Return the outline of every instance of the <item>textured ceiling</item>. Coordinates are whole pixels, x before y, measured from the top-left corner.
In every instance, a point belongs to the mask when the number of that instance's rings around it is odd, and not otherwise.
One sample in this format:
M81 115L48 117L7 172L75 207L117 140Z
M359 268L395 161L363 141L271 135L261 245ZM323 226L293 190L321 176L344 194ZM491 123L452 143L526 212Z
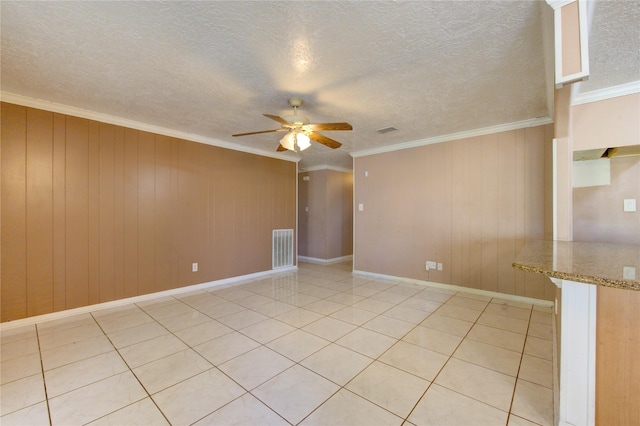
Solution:
M549 6L543 1L383 1L297 2L287 1L113 2L1 1L1 91L26 96L202 136L225 143L233 143L273 152L281 134L265 134L232 139L231 134L278 128L277 124L261 114L290 115L286 100L293 95L305 99L301 111L314 122L348 121L355 129L350 132L331 131L323 133L344 143L337 151L315 144L301 154L301 168L323 165L350 168L352 161L348 153L480 128L548 116L549 81L542 33L548 22L542 15ZM598 1L594 8L591 36L591 78L580 90L593 90L640 80L639 25L640 1ZM392 125L399 130L381 135L375 130Z

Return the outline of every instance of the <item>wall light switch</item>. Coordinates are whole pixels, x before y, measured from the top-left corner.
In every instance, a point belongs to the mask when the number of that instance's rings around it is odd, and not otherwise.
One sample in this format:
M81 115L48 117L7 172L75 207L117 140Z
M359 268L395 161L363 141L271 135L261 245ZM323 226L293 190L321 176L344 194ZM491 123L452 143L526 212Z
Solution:
M624 199L624 212L635 212L636 210L636 199Z
M436 262L432 261L427 261L427 265L429 269L435 269L433 270L437 269L437 265Z
M635 280L636 278L636 269L635 267L627 266L623 266L623 279L630 280Z
M309 207L307 206L305 206L305 212L309 212Z
M360 211L364 211L364 207L363 203L359 203L358 206L358 210Z
M443 264L441 263L437 263L437 269L438 271L442 271L443 269Z
M192 272L197 272L198 270L198 263L192 263Z
M303 176L303 181L309 181L310 179L310 177L308 176Z
M368 177L368 171L365 171L364 174L365 177Z

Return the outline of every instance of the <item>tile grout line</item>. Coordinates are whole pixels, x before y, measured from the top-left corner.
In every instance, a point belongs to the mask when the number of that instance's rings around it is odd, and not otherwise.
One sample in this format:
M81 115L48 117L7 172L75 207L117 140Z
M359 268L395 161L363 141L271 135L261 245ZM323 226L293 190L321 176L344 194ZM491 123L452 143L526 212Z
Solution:
M45 376L45 372L44 365L42 357L42 352L40 344L40 338L38 324L35 324L35 327L34 327L36 335L36 339L38 346L38 351L40 362L41 371L44 390L45 403L46 403L48 419L51 426L52 422L51 412L49 404L49 399L47 389L47 384Z
M533 309L531 309L527 325L527 329L525 333L525 338L523 343L522 352L520 357L520 361L518 365L518 369L516 373L516 379L514 383L514 388L512 396L510 403L507 421L507 425L512 415L513 404L515 400L515 396L521 369L522 368L522 364L524 357L524 353L528 337L528 333L531 323Z
M473 324L465 334L460 341L454 350L452 351L447 360L438 371L428 386L404 420L405 422L409 422L409 418L419 404L425 396L428 391L432 386L435 382L440 374L442 372L453 356L453 355L457 350L476 324L481 315L485 312L487 308L490 304L493 298L488 301L488 302L476 319ZM440 305L443 306L460 292L457 292L444 302ZM460 393L454 390L452 391L464 396L478 401L474 398ZM440 307L433 312L436 313ZM489 405L481 401L480 402L484 404ZM446 388L450 390L452 389ZM507 417L508 419L508 412Z
M147 397L141 399L133 402L117 409L111 412L90 421L92 422L107 416L141 401L148 397L161 414L165 419L170 426L171 423L162 410L157 405L155 401L149 392L140 379L135 373L127 361L123 357L119 350L97 320L93 315L93 312L89 312L91 316L105 336L127 368L129 372L133 375L144 391L147 395ZM140 309L148 315L157 322L155 318L151 317L148 313L134 303L131 305L133 305Z

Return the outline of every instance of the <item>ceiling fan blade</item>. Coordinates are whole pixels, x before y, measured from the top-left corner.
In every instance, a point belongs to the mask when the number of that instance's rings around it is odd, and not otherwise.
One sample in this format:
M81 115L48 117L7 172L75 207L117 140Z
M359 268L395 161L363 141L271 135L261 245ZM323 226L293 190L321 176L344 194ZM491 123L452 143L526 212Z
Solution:
M314 131L323 130L353 130L352 126L348 123L344 122L340 122L336 123L319 123L306 125L309 129Z
M267 117L280 123L284 125L291 125L293 124L289 122L278 116L267 114L263 114L263 116Z
M287 151L287 149L280 144L279 144L276 151L279 152Z
M231 136L235 137L240 136L244 136L256 134L267 133L274 132L278 132L286 130L287 129L276 129L274 130L268 130L252 132L238 134L234 134Z
M308 135L310 139L325 145L333 149L339 148L342 144L339 142L318 133L313 132Z

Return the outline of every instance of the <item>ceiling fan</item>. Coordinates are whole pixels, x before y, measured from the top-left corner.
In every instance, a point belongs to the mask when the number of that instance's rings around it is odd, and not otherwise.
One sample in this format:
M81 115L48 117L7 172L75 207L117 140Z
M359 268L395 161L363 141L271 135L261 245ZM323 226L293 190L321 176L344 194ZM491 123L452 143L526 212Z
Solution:
M297 114L297 109L304 101L299 98L289 98L288 103L293 109L293 115L281 117L268 114L262 115L280 123L282 127L278 129L237 134L231 135L235 137L272 132L288 132L280 141L277 151L284 151L289 150L298 152L307 148L311 145L310 140L313 140L333 149L338 148L343 144L316 132L327 130L352 130L352 126L348 123L344 122L334 123L318 123L314 124L305 116Z

